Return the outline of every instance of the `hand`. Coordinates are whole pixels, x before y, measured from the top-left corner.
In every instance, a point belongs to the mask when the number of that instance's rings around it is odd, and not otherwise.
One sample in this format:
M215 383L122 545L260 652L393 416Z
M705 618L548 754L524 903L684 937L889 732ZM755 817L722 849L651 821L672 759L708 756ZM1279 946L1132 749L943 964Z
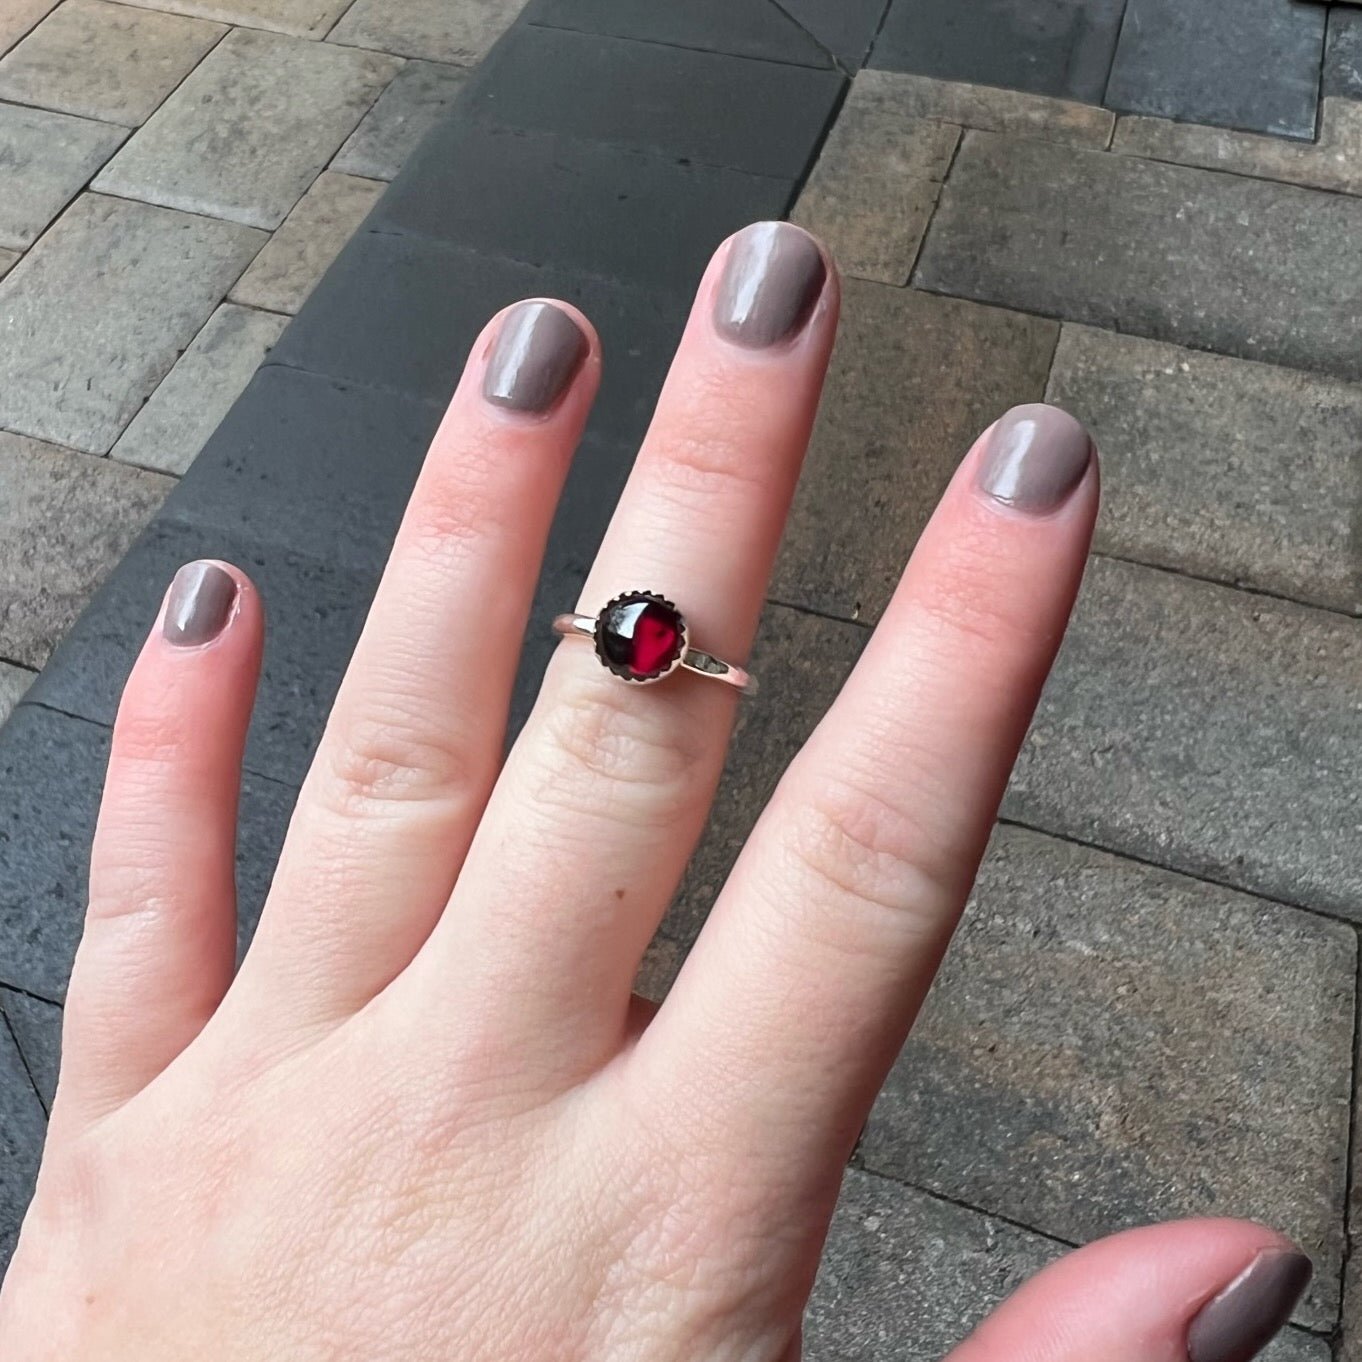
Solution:
M637 967L705 822L738 698L728 686L683 672L651 687L612 677L583 640L559 647L532 718L503 765L508 697L553 505L596 390L602 357L589 321L564 304L529 302L496 317L476 347L428 459L297 809L255 943L234 980L233 840L239 766L262 644L261 602L243 573L215 562L182 569L128 684L117 723L94 859L88 918L68 997L63 1075L38 1190L0 1304L0 1353L10 1362L311 1362L315 1359L786 1362L799 1356L801 1319L846 1158L945 951L1079 583L1098 499L1096 460L1081 426L1050 407L1010 412L968 453L841 698L782 780L666 1003L654 1014L630 995ZM740 663L747 655L835 333L839 283L816 244L794 228L763 223L727 242L708 271L647 440L582 597L590 613L627 588L654 588L686 608L696 645ZM1082 1249L1031 1282L960 1348L960 1362L1243 1362L1287 1319L1309 1264L1269 1230L1210 1220L1141 1230Z

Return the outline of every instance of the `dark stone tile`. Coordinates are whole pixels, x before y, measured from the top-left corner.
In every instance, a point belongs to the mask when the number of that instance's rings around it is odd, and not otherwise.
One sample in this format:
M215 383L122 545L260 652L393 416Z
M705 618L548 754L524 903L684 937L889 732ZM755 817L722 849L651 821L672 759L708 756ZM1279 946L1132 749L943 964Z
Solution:
M259 370L168 501L164 513L172 519L286 547L295 552L375 575L382 569L406 502L442 413L439 406L377 389L342 384L291 368L268 366ZM366 342L379 350L383 339L371 329Z
M812 67L827 67L832 65L827 51L771 0L689 0L683 5L671 0L533 0L522 13L522 22L580 32L643 40L674 46Z
M592 428L625 438L638 440L646 425L684 323L689 301L678 293L643 290L563 266L540 266L492 256L422 237L371 233L354 238L269 357L268 364L293 366L344 381L382 386L445 405L477 334L496 310L528 296L560 297L583 309L600 331L606 363Z
M1362 99L1362 9L1346 4L1332 4L1329 10L1326 46L1322 79L1322 93L1325 97L1334 96Z
M0 1277L8 1266L36 1177L46 1130L45 1114L10 1031L0 1017Z
M8 989L0 988L0 1013L8 1022L30 1076L36 1085L45 1109L50 1112L56 1088L60 1062L62 1009L55 1004Z
M1231 18L1221 0L1129 0L1106 95L1107 105L1118 110L1308 139L1314 137L1327 13L1322 5L1298 0L1237 0Z
M21 705L0 735L0 963L0 982L55 1001L63 1000L85 913L90 850L109 751L109 731L101 725L26 703ZM294 797L291 788L249 774L243 781L237 855L240 940L244 945L258 918ZM44 1086L55 1071L56 1054L50 1040L36 1042L34 1068ZM21 1043L32 1031L21 1014L16 1014ZM8 1013L12 996L6 992L0 1002Z
M1357 378L1362 376L1356 320L1362 307L1362 269L1337 244L1362 236L1362 200L1244 177L981 132L966 133L922 252L914 283L923 288L1221 353Z
M157 520L107 581L28 694L33 701L100 723L111 724L124 682L173 574L182 563L201 557L221 558L243 567L262 592L268 619L262 680L246 750L246 768L291 786L301 783L368 608L378 573L359 573L294 552L287 547L165 518Z
M1356 939L1350 926L1021 829L998 828L962 922L913 1034L876 1104L859 1148L864 1166L1071 1242L1085 1242L1136 1224L1192 1216L1243 1216L1271 1225L1309 1252L1317 1271L1297 1321L1326 1330L1337 1320L1344 1242Z
M471 85L466 110L505 127L549 131L667 157L789 179L803 175L846 82L842 73L668 46L532 26L520 26L493 50Z
M853 74L862 65L878 30L889 0L778 0L780 7L814 38L825 47Z
M956 0L894 0L868 63L874 67L924 74L939 78L1027 91L1101 104L1126 0L977 0L965 5Z
M690 295L711 253L726 236L754 220L783 217L793 195L793 181L657 157L555 134L504 129L461 121L446 124L425 141L368 220L371 229L429 236L487 253Z

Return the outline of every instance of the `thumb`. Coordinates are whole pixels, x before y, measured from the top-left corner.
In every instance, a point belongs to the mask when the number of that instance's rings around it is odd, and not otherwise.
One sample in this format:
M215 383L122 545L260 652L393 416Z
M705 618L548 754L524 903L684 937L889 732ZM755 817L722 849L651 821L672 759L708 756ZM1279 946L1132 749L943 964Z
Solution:
M1226 1220L1194 1220L1135 1229L1094 1243L1065 1256L1025 1284L950 1355L948 1362L1157 1362L1250 1362L1286 1323L1311 1278L1311 1261L1280 1236L1250 1223Z

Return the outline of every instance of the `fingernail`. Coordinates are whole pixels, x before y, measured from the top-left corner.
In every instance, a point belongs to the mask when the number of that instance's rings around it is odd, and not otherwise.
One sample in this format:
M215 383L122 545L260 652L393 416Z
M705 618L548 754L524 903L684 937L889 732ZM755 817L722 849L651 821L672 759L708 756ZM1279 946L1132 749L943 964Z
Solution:
M547 412L561 396L589 353L589 342L575 321L564 310L543 301L528 301L515 306L505 316L485 369L482 395L494 405L524 413Z
M1262 1251L1239 1276L1200 1310L1188 1328L1187 1346L1190 1362L1248 1362L1287 1324L1312 1275L1312 1261L1302 1253L1287 1248Z
M199 646L210 642L220 634L230 620L237 593L237 583L231 575L215 563L198 560L179 569L169 590L163 618L163 636L173 645L183 647Z
M801 331L823 291L827 270L822 254L809 235L785 222L760 222L741 231L731 243L715 303L714 322L720 333L745 348L767 348Z
M1057 509L1081 482L1092 459L1093 443L1081 423L1057 407L1037 403L1014 407L999 420L993 430L978 475L979 487L994 499L1028 513L1039 514Z

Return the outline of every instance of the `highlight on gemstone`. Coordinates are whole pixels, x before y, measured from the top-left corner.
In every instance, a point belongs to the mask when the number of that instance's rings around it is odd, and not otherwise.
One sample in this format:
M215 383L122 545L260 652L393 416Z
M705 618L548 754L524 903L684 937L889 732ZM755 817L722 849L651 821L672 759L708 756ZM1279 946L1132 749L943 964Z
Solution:
M644 682L660 679L680 663L686 647L686 624L679 610L663 597L647 592L628 592L617 597L606 605L597 617L595 636L596 651L602 662L615 674L631 681Z

